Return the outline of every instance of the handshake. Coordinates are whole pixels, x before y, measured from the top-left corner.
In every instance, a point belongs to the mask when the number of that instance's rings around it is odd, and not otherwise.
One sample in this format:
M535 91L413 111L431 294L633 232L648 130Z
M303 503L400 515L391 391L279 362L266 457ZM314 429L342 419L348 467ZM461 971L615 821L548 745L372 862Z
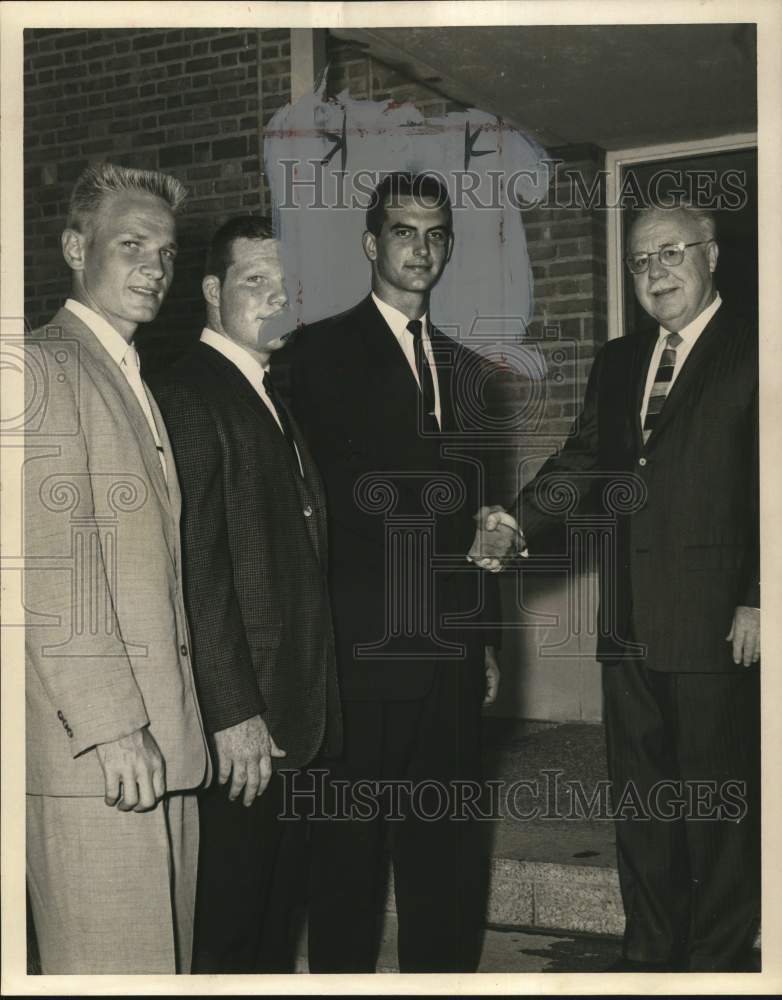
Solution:
M527 548L523 533L515 519L500 506L481 507L475 517L477 524L475 538L466 558L476 565L493 573L500 572L516 555L527 556Z

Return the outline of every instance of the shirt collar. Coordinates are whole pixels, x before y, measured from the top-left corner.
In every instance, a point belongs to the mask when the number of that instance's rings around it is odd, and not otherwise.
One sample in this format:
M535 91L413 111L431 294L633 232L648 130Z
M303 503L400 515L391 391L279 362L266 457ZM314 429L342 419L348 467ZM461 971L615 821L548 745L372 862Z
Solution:
M269 365L264 366L243 347L225 336L206 326L202 331L200 341L215 349L235 365L253 386L260 387L264 375L269 369Z
M693 345L723 302L718 292L713 302L708 306L693 320L688 325L678 332L680 337L687 342L689 346ZM660 325L659 332L659 338L665 338L671 333Z
M84 304L72 298L68 298L65 303L65 307L84 323L92 332L117 365L121 364L128 349L129 344L125 339L106 319Z
M372 291L372 299L386 322L399 341L404 334L409 333L406 326L410 321L408 317L394 307L382 300ZM428 321L425 313L420 319L422 323L422 334L428 335Z

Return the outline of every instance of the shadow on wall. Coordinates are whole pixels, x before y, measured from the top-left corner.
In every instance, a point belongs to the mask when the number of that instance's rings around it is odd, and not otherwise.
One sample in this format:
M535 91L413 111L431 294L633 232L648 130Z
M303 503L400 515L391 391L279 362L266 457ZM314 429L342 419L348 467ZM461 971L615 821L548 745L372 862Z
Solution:
M525 574L521 571L506 571L501 579L502 616L505 623L500 655L501 683L497 702L486 713L491 716L558 722L599 722L602 718L600 667L595 658L596 644L597 572L591 569L579 574Z

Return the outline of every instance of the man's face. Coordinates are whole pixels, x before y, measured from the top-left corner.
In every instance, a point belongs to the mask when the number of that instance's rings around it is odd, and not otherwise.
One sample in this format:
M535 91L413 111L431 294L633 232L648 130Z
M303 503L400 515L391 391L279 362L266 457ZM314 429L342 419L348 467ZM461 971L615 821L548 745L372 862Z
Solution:
M232 243L232 260L222 283L218 283L220 331L237 343L253 350L270 351L282 346L282 341L263 342L261 331L264 321L278 313L288 304L284 288L278 241L273 239L253 239L241 237ZM217 281L213 276L208 276L205 283L210 280Z
M713 273L717 265L718 251L716 242L703 242L704 235L697 223L685 210L658 210L641 218L632 229L630 237L630 253L657 251L666 245L678 243L702 243L684 250L684 259L680 265L667 267L661 264L658 255L650 257L648 269L644 272L633 276L636 295L642 307L668 331L678 332L698 316L714 298Z
M364 250L373 267L373 289L382 299L391 303L401 295L427 293L438 281L450 256L453 244L453 236L449 226L449 213L445 207L427 207L421 198L399 197L395 205L386 207L382 228L378 237L368 232L364 236Z
M62 238L66 259L76 275L75 292L80 300L104 318L128 340L132 336L138 324L151 321L157 314L173 278L176 251L174 214L164 200L151 194L124 192L105 196L85 233L66 230Z

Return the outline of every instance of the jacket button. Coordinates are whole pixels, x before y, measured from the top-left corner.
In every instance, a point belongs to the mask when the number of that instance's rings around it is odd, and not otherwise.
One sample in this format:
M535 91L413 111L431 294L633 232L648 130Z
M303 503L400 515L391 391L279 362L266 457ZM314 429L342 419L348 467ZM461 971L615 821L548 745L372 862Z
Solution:
M313 511L312 507L308 504L303 508L303 513L305 517L309 517L312 516Z
M639 465L644 468L647 464L647 460L644 456L639 459Z
M180 647L180 652L183 657L187 657L188 653L187 645L183 644Z
M64 716L61 710L58 710L57 715L58 719L62 721L64 721Z

